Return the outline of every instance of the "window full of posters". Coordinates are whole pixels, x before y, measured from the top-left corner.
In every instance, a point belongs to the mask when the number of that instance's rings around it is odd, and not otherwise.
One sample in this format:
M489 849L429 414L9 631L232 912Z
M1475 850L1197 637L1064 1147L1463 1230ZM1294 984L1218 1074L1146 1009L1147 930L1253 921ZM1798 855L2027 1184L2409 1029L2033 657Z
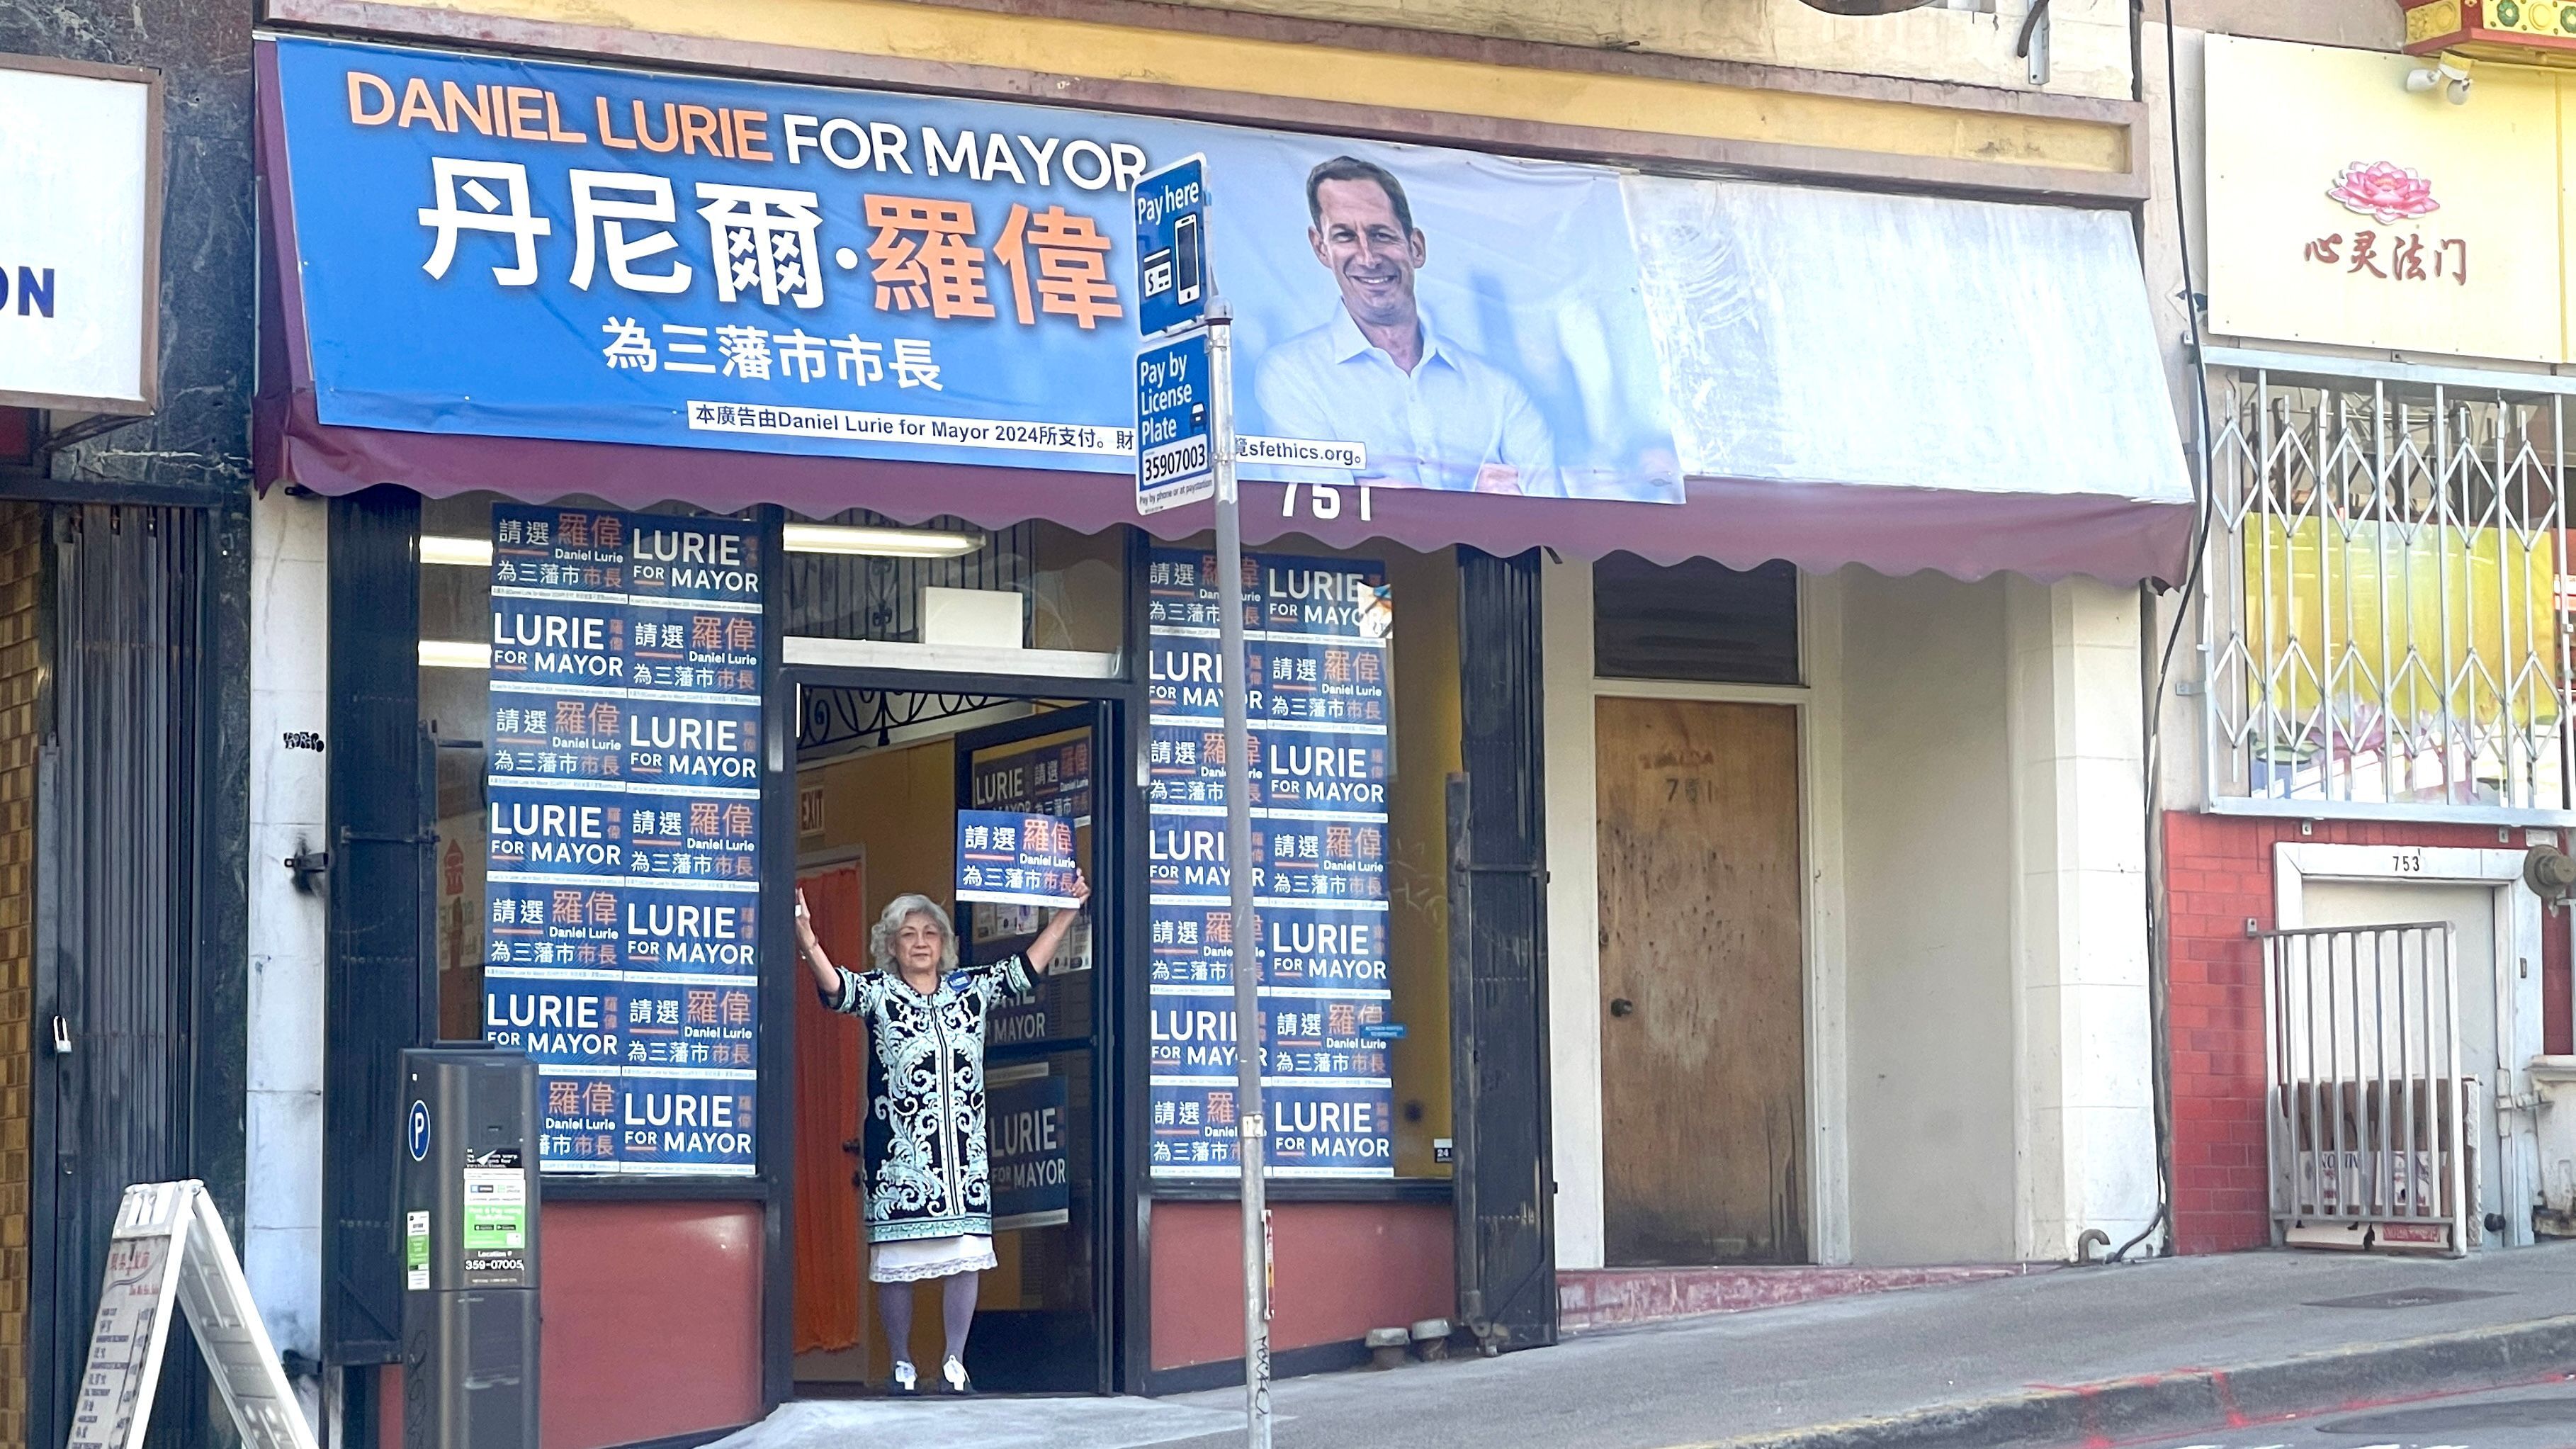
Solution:
M1260 1032L1274 1174L1286 1178L1393 1176L1388 944L1390 592L1380 563L1246 554L1255 915L1264 948ZM1234 924L1229 903L1218 598L1212 553L1158 549L1150 559L1150 830L1151 1166L1158 1177L1224 1177L1235 1173L1235 1017L1232 994Z
M764 653L759 535L748 522L502 505L493 511L485 1003L486 1033L496 1045L525 1051L539 1066L543 1170L595 1174L747 1174L754 1171L761 710Z

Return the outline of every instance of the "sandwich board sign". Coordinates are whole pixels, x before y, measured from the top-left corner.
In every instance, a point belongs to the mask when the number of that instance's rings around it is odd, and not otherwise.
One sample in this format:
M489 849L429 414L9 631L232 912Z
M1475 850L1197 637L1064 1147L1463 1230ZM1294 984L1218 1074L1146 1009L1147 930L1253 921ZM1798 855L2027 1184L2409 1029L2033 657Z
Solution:
M260 1318L221 1220L199 1180L128 1185L113 1230L90 1349L74 1407L68 1449L138 1449L143 1444L174 1312L184 1313L245 1449L315 1449L315 1442Z

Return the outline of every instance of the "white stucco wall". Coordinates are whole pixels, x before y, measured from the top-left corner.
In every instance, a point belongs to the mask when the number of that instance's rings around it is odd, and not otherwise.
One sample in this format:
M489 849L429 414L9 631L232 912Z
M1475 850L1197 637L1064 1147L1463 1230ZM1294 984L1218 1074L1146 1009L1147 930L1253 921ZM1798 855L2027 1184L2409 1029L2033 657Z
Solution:
M1548 955L1556 1255L1560 1270L1603 1267L1604 1243L1597 813L1594 737L1592 582L1589 562L1548 560L1542 564Z
M1851 1251L1857 1264L1998 1262L2016 1257L2012 865L2005 582L1966 584L1932 573L1897 580L1851 568L1843 572L1845 944Z
M248 1283L277 1348L314 1357L320 1350L325 915L319 879L312 894L299 893L281 862L302 846L324 849L325 753L285 747L289 734L324 731L327 681L326 507L274 488L252 508L249 955L247 1058L247 1185L243 1257Z

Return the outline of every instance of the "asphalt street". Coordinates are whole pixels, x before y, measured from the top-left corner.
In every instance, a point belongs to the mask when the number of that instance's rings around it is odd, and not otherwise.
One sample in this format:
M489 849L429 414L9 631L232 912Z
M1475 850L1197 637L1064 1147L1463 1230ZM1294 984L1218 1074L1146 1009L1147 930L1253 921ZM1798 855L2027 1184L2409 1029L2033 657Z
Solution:
M2576 1449L2576 1383L2559 1380L2476 1393L2412 1401L2207 1434L2155 1441L2131 1449Z

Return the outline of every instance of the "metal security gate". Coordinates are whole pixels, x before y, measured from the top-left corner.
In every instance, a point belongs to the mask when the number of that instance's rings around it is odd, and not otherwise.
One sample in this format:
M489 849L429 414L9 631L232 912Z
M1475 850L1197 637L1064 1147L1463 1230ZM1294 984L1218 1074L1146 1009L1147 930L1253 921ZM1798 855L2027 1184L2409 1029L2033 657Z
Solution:
M2475 1238L2482 1084L2462 1071L2456 931L2448 922L2264 932L2268 1156L2275 1243L2366 1247L2465 1254Z
M103 1274L109 1231L126 1183L192 1176L200 908L197 884L205 823L199 815L202 516L194 510L94 505L50 508L43 594L52 675L39 706L35 860L34 1085L36 1096L33 1304L41 1305L30 1342L31 1442L61 1444ZM153 1444L203 1444L205 1395L193 1350L173 1351L152 1433Z

